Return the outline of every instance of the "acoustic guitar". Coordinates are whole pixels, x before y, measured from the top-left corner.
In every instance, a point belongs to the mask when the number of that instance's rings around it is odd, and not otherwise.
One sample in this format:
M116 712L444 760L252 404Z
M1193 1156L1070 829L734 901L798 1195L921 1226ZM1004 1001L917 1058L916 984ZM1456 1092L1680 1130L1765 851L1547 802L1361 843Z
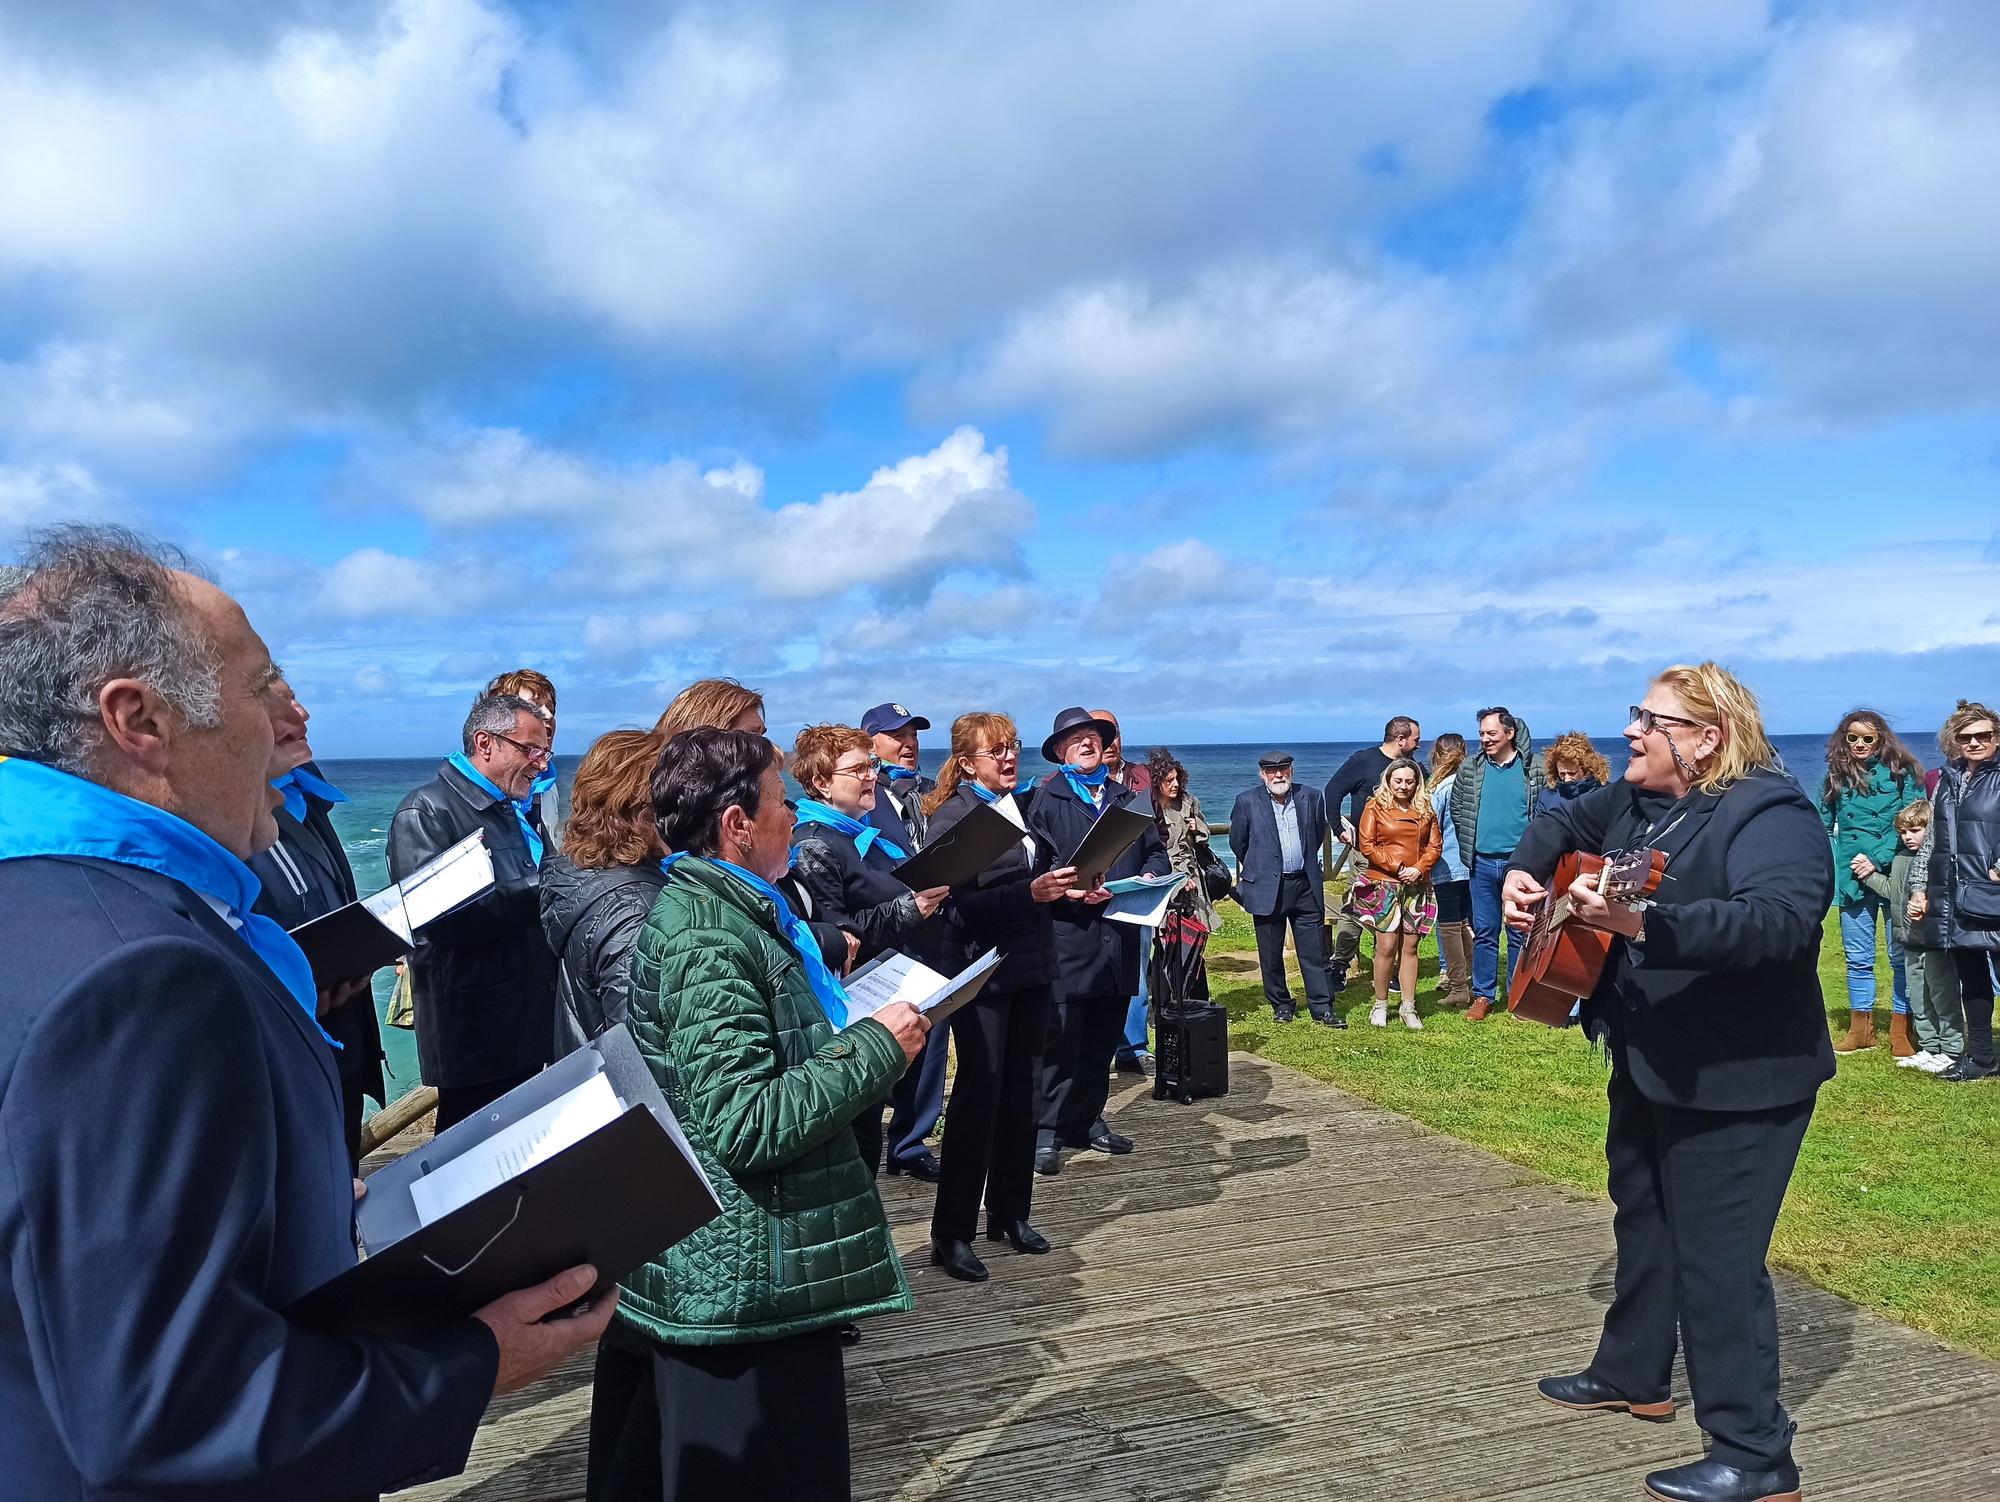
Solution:
M1639 904L1656 892L1665 876L1667 856L1657 850L1640 850L1600 856L1576 851L1561 858L1522 944L1522 958L1509 985L1508 1006L1514 1015L1558 1027L1566 1025L1577 1002L1595 990L1618 935L1572 920L1569 889L1579 878L1594 877L1597 891L1606 901Z

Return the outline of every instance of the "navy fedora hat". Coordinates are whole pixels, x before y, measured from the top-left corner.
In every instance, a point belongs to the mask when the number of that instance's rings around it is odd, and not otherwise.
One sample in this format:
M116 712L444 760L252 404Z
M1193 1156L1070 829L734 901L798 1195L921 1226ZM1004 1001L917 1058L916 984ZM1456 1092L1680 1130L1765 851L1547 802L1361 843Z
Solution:
M1119 728L1111 722L1095 716L1082 707L1073 706L1064 709L1056 715L1051 733L1042 744L1042 756L1049 762L1061 764L1058 746L1072 731L1085 728L1094 729L1106 747L1119 736Z

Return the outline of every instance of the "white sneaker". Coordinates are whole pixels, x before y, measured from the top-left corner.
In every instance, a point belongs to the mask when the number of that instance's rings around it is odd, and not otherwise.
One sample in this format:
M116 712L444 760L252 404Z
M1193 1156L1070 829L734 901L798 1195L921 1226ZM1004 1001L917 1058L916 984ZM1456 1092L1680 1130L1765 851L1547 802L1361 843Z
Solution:
M1920 1066L1925 1072L1933 1075L1940 1074L1951 1067L1954 1061L1949 1055L1933 1054L1928 1056L1928 1061Z
M1399 1009L1399 1018L1409 1030L1423 1030L1424 1025L1417 1014L1414 1002L1405 1000Z
M1915 1068L1922 1069L1927 1067L1929 1061L1933 1056L1924 1051L1920 1051L1915 1054L1894 1060L1895 1066L1899 1068Z
M1375 1027L1386 1027L1387 1017L1387 1001L1376 1001L1372 1007L1369 1016L1369 1023Z

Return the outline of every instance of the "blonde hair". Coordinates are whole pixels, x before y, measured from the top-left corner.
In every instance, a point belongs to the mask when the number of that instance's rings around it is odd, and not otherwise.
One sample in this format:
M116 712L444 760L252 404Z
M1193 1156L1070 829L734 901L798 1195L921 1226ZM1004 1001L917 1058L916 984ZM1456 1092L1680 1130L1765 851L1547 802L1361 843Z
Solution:
M1693 720L1718 729L1722 740L1710 764L1700 772L1693 785L1708 794L1720 793L1752 771L1777 767L1779 758L1764 729L1760 703L1752 691L1724 667L1710 660L1695 665L1674 665L1657 674L1653 682L1674 692Z
M2000 730L2000 718L1979 702L1962 699L1957 701L1956 709L1945 721L1939 732L1938 741L1941 750L1948 760L1956 760L1961 754L1958 737L1963 730L1983 719L1992 722Z
M1601 786L1610 782L1611 770L1608 760L1598 752L1583 732L1571 731L1560 735L1544 752L1544 773L1551 781L1557 780L1558 765L1567 762L1580 768L1584 773L1595 777Z
M1894 817L1894 825L1899 830L1913 831L1927 827L1932 821L1933 812L1931 804L1926 800L1919 799L1903 806Z
M1433 793L1449 778L1456 774L1466 759L1467 744L1463 736L1454 732L1444 732L1434 739L1432 750L1431 774L1426 790Z
M723 677L699 680L681 691L671 702L655 726L655 732L663 741L690 729L703 728L730 729L743 714L754 709L761 717L765 705L762 695L745 687L735 679Z
M1421 769L1412 757L1402 756L1391 761L1384 771L1375 791L1371 796L1371 801L1392 810L1402 807L1397 801L1390 787L1390 779L1398 771L1409 770L1415 779L1410 807L1423 809L1425 813L1434 817L1434 811L1424 796L1425 784Z
M856 727L823 723L804 728L796 739L791 758L791 773L811 797L817 798L820 785L829 781L840 758L845 752L858 749L867 754L871 745L869 738Z
M975 711L960 715L951 726L951 753L941 771L936 788L921 800L921 808L926 817L933 815L955 791L964 778L962 763L983 747L1018 739L1018 731L1014 721L1004 713Z

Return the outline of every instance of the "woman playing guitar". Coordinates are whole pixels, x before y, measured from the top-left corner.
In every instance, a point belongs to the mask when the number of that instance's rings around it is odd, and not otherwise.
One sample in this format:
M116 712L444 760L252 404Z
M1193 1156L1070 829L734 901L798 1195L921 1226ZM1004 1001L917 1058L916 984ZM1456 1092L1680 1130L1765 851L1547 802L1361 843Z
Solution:
M1536 818L1515 853L1502 892L1509 924L1526 926L1561 855L1654 849L1667 853L1669 878L1645 908L1607 903L1587 878L1570 887L1571 916L1622 938L1582 1014L1586 1029L1605 1044L1612 1066L1606 1148L1617 1251L1615 1291L1594 1360L1580 1374L1542 1379L1541 1395L1560 1406L1671 1419L1669 1384L1677 1337L1684 1341L1696 1420L1714 1441L1708 1458L1647 1475L1646 1494L1664 1502L1797 1502L1801 1495L1788 1417L1779 1400L1779 1329L1765 1257L1819 1086L1835 1073L1816 960L1834 883L1829 845L1814 806L1777 761L1753 694L1717 664L1670 667L1655 679L1624 732L1631 754L1623 778Z

